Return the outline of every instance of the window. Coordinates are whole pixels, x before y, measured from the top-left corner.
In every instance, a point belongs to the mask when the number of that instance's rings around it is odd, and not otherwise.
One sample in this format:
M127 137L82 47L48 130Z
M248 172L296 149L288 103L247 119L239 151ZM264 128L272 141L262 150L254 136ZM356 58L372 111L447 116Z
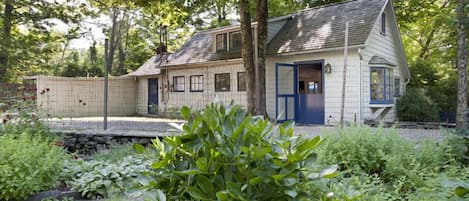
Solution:
M399 97L401 96L400 91L400 79L394 79L394 97Z
M393 91L393 78L392 69L381 67L372 67L371 70L370 84L371 88L371 99L370 103L373 104L391 104L393 103L393 99L392 99L394 94Z
M244 72L238 72L237 75L237 85L238 91L246 91L246 73Z
M203 92L203 75L193 75L195 76L190 76L190 91L193 92Z
M215 91L217 92L226 91L230 91L230 73L223 73L221 74L215 74Z
M185 81L184 76L174 76L173 79L173 91L176 92L184 92L185 88Z
M383 11L381 18L381 34L384 35L386 34L386 15Z
M217 34L216 37L216 52L223 52L227 50L227 34L225 33L221 33L223 34Z
M241 35L239 31L235 32L231 32L229 35L229 39L230 41L229 45L230 51L233 50L240 50L241 48Z

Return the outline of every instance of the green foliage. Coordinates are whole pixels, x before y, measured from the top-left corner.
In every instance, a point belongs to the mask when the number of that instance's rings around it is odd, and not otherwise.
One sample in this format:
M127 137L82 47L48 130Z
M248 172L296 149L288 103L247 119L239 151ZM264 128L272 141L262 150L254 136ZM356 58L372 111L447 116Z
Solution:
M396 105L398 119L401 121L416 121L420 122L425 121L423 122L430 121L438 121L438 112L434 103L426 96L422 90L410 88L408 88L406 94L399 98Z
M385 130L381 128L357 127L350 127L331 133L327 133L328 138L318 153L318 163L324 165L337 164L344 174L334 179L327 189L333 192L339 197L351 198L355 197L360 200L455 200L454 188L467 182L468 169L459 160L457 155L452 152L454 146L448 139L438 143L432 140L425 140L419 144L403 139L392 130Z
M65 169L63 174L71 176L66 183L74 190L81 192L83 196L95 199L124 194L129 192L137 182L138 177L148 170L150 164L142 157L132 155L123 158L117 161L96 160L82 161L84 160L73 161L69 161Z
M64 166L63 162L68 156L62 148L54 145L54 140L36 135L33 136L28 133L24 133L20 135L0 135L0 200L13 200L24 199L38 191L48 190L57 185L60 178L60 172Z
M309 190L302 188L305 184L322 177L332 177L336 174L333 166L318 173L311 168L316 158L315 148L322 142L320 138L306 139L294 135L292 125L288 123L280 125L275 128L269 121L251 117L238 106L225 106L213 104L200 111L192 112L188 107L181 108L181 115L187 121L180 136L172 137L167 137L162 141L155 139L154 146L159 153L156 160L152 165L154 170L151 182L144 183L147 189L159 189L166 194L167 200L309 200L320 195L309 194Z
M133 149L132 144L111 144L111 146L107 149L98 150L98 151L89 157L90 160L101 161L103 161L113 163L117 162L121 160L127 156L134 155L135 155L135 151Z

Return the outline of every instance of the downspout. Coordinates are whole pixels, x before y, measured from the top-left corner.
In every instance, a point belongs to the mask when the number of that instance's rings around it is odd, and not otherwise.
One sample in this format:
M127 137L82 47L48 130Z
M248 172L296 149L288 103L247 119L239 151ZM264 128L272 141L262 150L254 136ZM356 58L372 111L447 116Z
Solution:
M363 89L362 72L362 65L363 57L361 53L361 48L358 48L359 64L359 88L360 92L359 99L359 118L358 118L361 125L362 121L363 111L362 107L363 93Z

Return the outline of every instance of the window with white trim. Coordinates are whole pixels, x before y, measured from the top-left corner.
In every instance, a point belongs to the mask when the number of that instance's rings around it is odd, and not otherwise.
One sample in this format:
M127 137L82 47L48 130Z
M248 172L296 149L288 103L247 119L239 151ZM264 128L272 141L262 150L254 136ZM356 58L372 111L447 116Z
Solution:
M203 92L203 75L192 75L194 76L190 76L190 91L193 92Z
M383 35L387 34L386 33L386 14L383 12L381 16L381 28L380 33Z
M229 47L230 51L234 51L242 49L241 48L241 35L240 31L235 31L237 32L230 32L229 35L229 42L230 40Z
M394 85L393 72L391 68L381 67L371 67L370 80L370 93L371 97L370 104L391 104L394 102L393 98L394 94L393 85Z
M401 96L400 87L400 80L401 79L398 78L394 79L394 97L399 97Z
M184 76L174 76L173 79L173 91L176 92L184 92L185 90L185 81Z
M215 74L215 91L217 92L230 91L230 73L223 73L219 74Z
M223 33L219 34L216 34L216 52L223 52L227 51L227 33Z

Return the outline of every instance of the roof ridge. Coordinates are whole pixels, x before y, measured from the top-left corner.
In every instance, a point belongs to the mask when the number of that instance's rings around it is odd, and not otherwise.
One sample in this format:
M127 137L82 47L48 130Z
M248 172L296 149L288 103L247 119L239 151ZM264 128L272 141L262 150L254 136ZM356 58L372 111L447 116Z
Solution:
M346 1L337 2L323 5L319 5L317 6L311 7L296 11L296 12L293 13L296 14L309 11L318 9L322 8L331 7L343 4L352 3L350 2L360 1L358 0L344 0Z

